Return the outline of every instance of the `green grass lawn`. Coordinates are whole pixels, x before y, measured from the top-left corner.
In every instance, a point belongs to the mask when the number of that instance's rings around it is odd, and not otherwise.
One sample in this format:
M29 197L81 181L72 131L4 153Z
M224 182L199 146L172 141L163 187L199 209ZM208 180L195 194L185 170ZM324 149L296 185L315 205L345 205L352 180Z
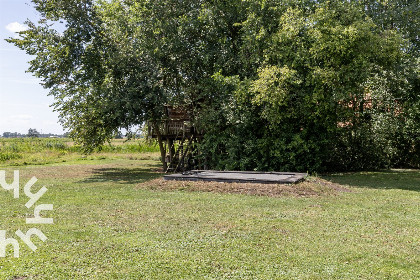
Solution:
M32 252L21 242L21 258L11 258L11 249L7 258L0 258L0 279L420 279L420 170L411 170L328 175L327 179L338 184L348 185L350 192L304 197L287 196L271 197L209 192L195 192L179 190L154 190L141 187L143 182L161 177L158 172L159 162L153 157L108 157L72 158L63 163L15 167L3 166L0 170L7 170L10 179L12 170L20 169L22 187L33 175L38 178L37 187L46 186L49 190L38 203L54 203L54 209L48 216L54 217L54 224L37 226L49 238L44 243L32 237L39 250ZM31 214L24 206L27 200L22 191L20 199L13 199L12 192L0 189L0 230L7 230L8 237L12 237L18 228L25 232L32 226L25 224L25 217Z

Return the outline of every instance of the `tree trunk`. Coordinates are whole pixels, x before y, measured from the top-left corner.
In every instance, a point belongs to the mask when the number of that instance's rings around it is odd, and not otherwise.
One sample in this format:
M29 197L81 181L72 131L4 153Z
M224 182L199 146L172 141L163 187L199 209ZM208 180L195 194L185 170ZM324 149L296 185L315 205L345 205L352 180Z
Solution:
M162 137L160 132L159 127L156 123L153 123L153 126L155 130L157 135L158 143L161 155L161 160L163 167L164 172L166 172L168 168L166 160L166 150L163 143Z
M172 167L174 163L175 150L174 147L174 140L168 138L167 140L167 144L169 156L169 168L173 168Z

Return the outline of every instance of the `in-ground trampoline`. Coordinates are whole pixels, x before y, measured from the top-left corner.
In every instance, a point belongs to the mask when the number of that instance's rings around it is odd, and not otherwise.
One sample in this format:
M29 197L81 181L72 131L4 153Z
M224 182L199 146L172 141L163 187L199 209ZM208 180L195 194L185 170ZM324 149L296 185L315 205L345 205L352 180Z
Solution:
M287 184L296 183L303 180L308 175L304 173L276 172L262 172L240 171L225 171L203 170L194 170L175 174L165 175L163 179L167 180L190 181L208 181L236 183L252 183L275 184Z

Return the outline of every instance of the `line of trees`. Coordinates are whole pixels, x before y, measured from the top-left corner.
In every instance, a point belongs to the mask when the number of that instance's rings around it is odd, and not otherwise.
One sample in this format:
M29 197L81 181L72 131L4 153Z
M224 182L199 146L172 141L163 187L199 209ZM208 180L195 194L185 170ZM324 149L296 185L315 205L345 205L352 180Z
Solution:
M194 124L204 134L199 146L201 160L209 167L218 169L311 171L372 169L395 166L420 167L420 108L419 9L418 0L399 1L361 0L340 1L284 0L182 0L114 0L110 1L72 0L31 0L42 19L38 22L27 21L28 30L20 32L21 37L7 40L34 57L28 70L43 79L43 84L55 98L55 107L65 128L70 129L72 136L90 150L108 140L122 127L128 129L147 121L158 122L162 117L164 103L190 107Z
M36 130L38 129L33 128L29 128L28 132L27 134L23 134L16 132L3 132L2 137L5 138L23 138L27 137L36 138L42 138L61 137L68 137L68 133L64 133L64 135L61 135L49 133L41 133Z

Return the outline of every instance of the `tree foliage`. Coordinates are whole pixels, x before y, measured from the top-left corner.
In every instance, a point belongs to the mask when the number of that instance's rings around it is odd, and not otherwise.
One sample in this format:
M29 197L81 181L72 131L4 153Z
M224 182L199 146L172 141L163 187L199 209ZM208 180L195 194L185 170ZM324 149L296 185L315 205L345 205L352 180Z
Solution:
M29 128L27 135L27 137L38 138L40 135L40 133L35 129Z
M108 140L122 127L127 128L162 118L162 105L168 103L191 107L194 124L204 133L200 146L200 157L210 168L254 170L294 170L305 171L365 169L395 166L420 166L420 123L418 17L417 1L399 1L361 0L347 1L213 0L158 0L154 1L138 0L32 0L42 19L37 23L26 21L30 29L21 32L21 38L8 40L33 56L29 71L42 78L44 85L56 99L54 104L64 126L72 131L72 136L90 150Z

